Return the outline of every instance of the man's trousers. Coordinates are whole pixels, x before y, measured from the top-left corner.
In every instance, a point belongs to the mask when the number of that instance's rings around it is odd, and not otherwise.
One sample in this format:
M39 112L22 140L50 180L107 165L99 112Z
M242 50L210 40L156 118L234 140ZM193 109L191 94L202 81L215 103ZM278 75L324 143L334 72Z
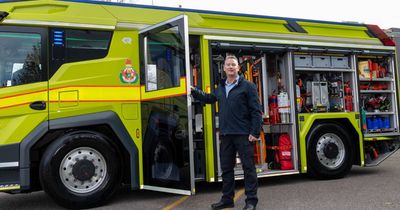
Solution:
M248 139L249 135L220 135L220 158L222 173L223 184L222 191L223 195L222 197L222 201L230 203L233 202L235 185L234 174L234 169L236 162L236 153L238 152L241 162L244 173L245 192L246 196L246 202L251 204L256 205L258 201L257 194L257 189L258 185L257 180L257 175L255 167L254 156L254 147L252 143Z

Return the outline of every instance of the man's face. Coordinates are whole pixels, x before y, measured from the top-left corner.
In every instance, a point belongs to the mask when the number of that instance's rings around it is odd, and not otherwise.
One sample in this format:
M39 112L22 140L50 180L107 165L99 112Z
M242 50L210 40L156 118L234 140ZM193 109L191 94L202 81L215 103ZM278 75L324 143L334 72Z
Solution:
M234 59L229 58L225 60L224 69L225 74L226 72L227 77L236 77L238 75L239 67L238 62Z

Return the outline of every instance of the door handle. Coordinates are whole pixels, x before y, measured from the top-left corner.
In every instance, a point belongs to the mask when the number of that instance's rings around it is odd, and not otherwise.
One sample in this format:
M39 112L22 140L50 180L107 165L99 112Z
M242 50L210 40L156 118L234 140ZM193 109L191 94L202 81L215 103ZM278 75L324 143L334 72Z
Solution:
M46 102L44 101L36 101L34 102L33 102L29 105L31 109L36 110L45 110L46 108Z

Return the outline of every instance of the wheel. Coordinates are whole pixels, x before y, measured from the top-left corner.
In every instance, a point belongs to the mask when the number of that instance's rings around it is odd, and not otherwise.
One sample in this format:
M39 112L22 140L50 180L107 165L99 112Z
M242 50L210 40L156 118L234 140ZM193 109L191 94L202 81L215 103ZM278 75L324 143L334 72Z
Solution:
M153 151L153 154L151 159L152 175L152 177L156 180L153 180L157 182L160 184L166 184L170 182L171 181L177 181L179 178L178 170L176 165L174 153L174 150L170 143L166 143L161 141L156 144L156 145Z
M121 182L121 175L119 154L113 145L110 144L107 137L99 133L90 131L76 131L60 137L50 144L46 150L41 160L39 174L42 187L46 193L50 195L56 202L65 207L74 209L89 208L101 205L111 197L117 190Z
M351 169L353 162L353 149L351 145L350 138L346 130L342 127L334 123L324 123L316 126L311 130L308 138L307 153L307 157L308 173L313 176L320 179L335 179L344 177Z

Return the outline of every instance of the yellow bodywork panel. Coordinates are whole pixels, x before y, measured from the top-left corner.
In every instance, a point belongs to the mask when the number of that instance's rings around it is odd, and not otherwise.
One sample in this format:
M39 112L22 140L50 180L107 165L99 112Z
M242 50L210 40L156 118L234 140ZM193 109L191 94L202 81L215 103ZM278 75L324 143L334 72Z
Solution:
M140 28L158 23L183 14L189 16L189 27L193 28L214 29L231 30L247 32L256 32L298 35L299 40L308 36L342 38L379 41L378 39L370 37L366 32L368 29L363 24L347 24L323 21L312 21L273 17L245 14L231 14L215 12L188 10L175 8L147 7L124 4L113 5L103 4L101 2L85 3L62 1L51 1L43 0L41 1L35 1L8 3L4 3L0 5L0 10L9 12L11 14L6 19L28 21L26 24L30 24L29 21L43 21L49 23L75 23L87 28L101 25L113 29L117 27L117 23L130 23L143 26L137 26ZM290 31L287 26L289 20L296 21L298 25L304 29L307 33L299 33ZM62 27L79 27L66 24ZM6 20L3 24L8 24ZM213 32L207 32L209 35Z
M303 27L307 32L308 35L320 36L324 36L339 37L365 39L376 40L376 38L372 38L365 32L368 31L367 27L357 26L338 25L330 24L313 23L307 22L299 22L299 25Z
M29 1L25 2L21 2L10 4L5 4L5 6L10 13L8 19L28 21L62 22L71 23L87 24L104 25L115 26L116 22L116 19L104 9L102 5L90 4L76 3L57 1ZM2 7L0 10L4 10Z
M47 82L36 83L4 88L0 91L0 145L19 143L37 126L48 119L48 110L34 110L29 107L32 102L39 101L48 102Z
M298 121L299 129L300 131L299 136L300 148L301 172L303 173L307 172L307 136L310 130L315 123L316 120L331 120L333 121L339 119L347 119L351 124L356 131L359 137L358 139L352 139L359 142L359 147L361 164L363 167L364 163L363 143L362 132L360 126L360 119L355 115L360 115L355 112L339 112L337 113L319 113L303 114L299 114L299 119L303 119Z

